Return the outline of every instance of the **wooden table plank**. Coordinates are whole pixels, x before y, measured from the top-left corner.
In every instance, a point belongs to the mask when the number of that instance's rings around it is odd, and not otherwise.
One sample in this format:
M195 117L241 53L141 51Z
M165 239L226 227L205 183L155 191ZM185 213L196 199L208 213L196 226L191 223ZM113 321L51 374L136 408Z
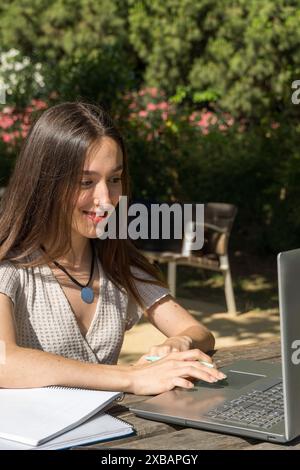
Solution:
M260 442L254 445L244 449L245 450L267 450L265 449L272 450L300 450L300 437L297 437L297 438L290 442L285 444L279 444L264 442Z
M264 360L268 361L275 360L279 360L281 356L280 345L279 339L275 338L262 341L252 344L233 347L229 347L223 348L217 351L213 356L218 366L224 366L229 364L235 361L244 359L255 360Z
M132 440L129 442L112 442L109 446L109 448L116 449L141 449L164 450L211 450L242 449L249 446L250 438L248 440L234 436L229 435L225 435L207 431L189 428L185 428L177 431L161 433L158 435L149 436L145 438L136 440ZM252 440L254 444L256 441Z
M274 444L266 442L252 446L248 447L246 447L243 449L242 450L250 451L255 450L253 451L266 450L285 450L283 451L292 450L297 450L296 448L290 447L289 447L285 444Z

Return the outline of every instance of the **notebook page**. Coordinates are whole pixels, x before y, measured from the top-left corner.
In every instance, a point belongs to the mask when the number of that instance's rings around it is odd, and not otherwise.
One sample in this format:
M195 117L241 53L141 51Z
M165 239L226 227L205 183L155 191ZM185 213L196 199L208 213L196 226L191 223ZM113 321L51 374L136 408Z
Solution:
M65 449L71 447L98 442L101 441L124 437L134 433L133 427L129 424L119 419L105 413L99 412L87 421L72 430L68 431L40 446L33 447L13 441L4 439L0 439L0 450L52 450Z
M97 412L102 409L113 400L119 398L123 394L116 392L111 392L59 387L45 387L43 388L19 389L0 389L0 438L13 440L34 446L42 443L70 429L84 421Z

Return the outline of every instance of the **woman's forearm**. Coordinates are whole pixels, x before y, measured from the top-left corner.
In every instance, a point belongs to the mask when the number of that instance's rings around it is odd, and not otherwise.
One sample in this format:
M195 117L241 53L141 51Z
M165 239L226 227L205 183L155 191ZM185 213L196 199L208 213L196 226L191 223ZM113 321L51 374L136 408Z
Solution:
M53 385L88 388L94 389L130 392L132 388L129 371L131 367L113 365L93 364L82 362L39 350L18 347L14 347L7 350L5 363L0 365L0 387L7 388L32 388Z
M7 388L31 388L53 385L72 387L128 392L140 395L153 395L171 390L176 386L183 387L188 389L193 386L188 378L203 380L212 383L226 376L214 368L205 368L199 362L203 357L203 352L196 349L173 353L156 362L131 366L126 366L91 364L69 359L49 353L37 350L17 347L8 348L5 363L0 363L0 387Z

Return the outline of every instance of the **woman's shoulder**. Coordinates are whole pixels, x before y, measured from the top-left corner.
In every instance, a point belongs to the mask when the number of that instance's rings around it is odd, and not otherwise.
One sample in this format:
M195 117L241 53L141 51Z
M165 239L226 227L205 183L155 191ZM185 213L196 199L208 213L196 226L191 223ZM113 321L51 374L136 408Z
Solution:
M17 269L13 262L9 260L0 260L0 293L5 294L10 297L14 305L16 302L16 295L19 287L20 281L20 277Z
M5 293L9 292L13 289L17 289L18 286L20 281L20 277L18 269L14 263L8 259L9 260L5 259L6 260L0 260L0 291L1 293Z
M4 259L0 260L0 271L2 274L5 273L9 273L13 276L13 273L17 273L21 270L22 271L28 267L24 266L24 263L29 263L35 259L37 255L36 251L30 255L25 255L25 254L22 256L19 251L13 250L14 251L9 251Z
M12 261L9 259L3 259L5 260L0 260L0 271L2 274L7 272L8 273L12 274L15 272L17 272L18 268L16 264Z
M5 259L0 260L0 292L9 296L12 300L15 305L17 293L20 289L24 290L24 286L27 291L32 288L32 284L30 280L34 275L34 273L30 266L24 266L23 263L30 263L36 257L36 253L29 255L20 256L19 252L11 251L6 255Z

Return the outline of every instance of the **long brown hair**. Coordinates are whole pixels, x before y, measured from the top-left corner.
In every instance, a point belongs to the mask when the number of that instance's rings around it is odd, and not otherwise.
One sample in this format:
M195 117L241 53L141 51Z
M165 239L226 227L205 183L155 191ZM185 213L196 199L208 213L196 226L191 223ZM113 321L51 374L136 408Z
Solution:
M9 182L0 204L0 260L8 260L22 267L33 267L45 264L45 260L50 261L64 256L71 248L71 229L72 215L80 189L78 182L82 176L85 159L88 151L94 143L105 136L112 138L120 146L123 156L122 194L129 196L128 158L122 137L108 114L101 108L92 104L79 102L66 102L52 107L45 111L31 128L24 142ZM135 287L134 279L139 279L132 274L130 267L134 266L140 268L154 278L153 284L165 286L159 270L149 262L134 246L130 240L96 239L95 246L104 270L110 280L130 293L143 308L143 303ZM41 256L26 262L23 257L33 254L49 238L53 244L47 249L47 256L41 252Z

